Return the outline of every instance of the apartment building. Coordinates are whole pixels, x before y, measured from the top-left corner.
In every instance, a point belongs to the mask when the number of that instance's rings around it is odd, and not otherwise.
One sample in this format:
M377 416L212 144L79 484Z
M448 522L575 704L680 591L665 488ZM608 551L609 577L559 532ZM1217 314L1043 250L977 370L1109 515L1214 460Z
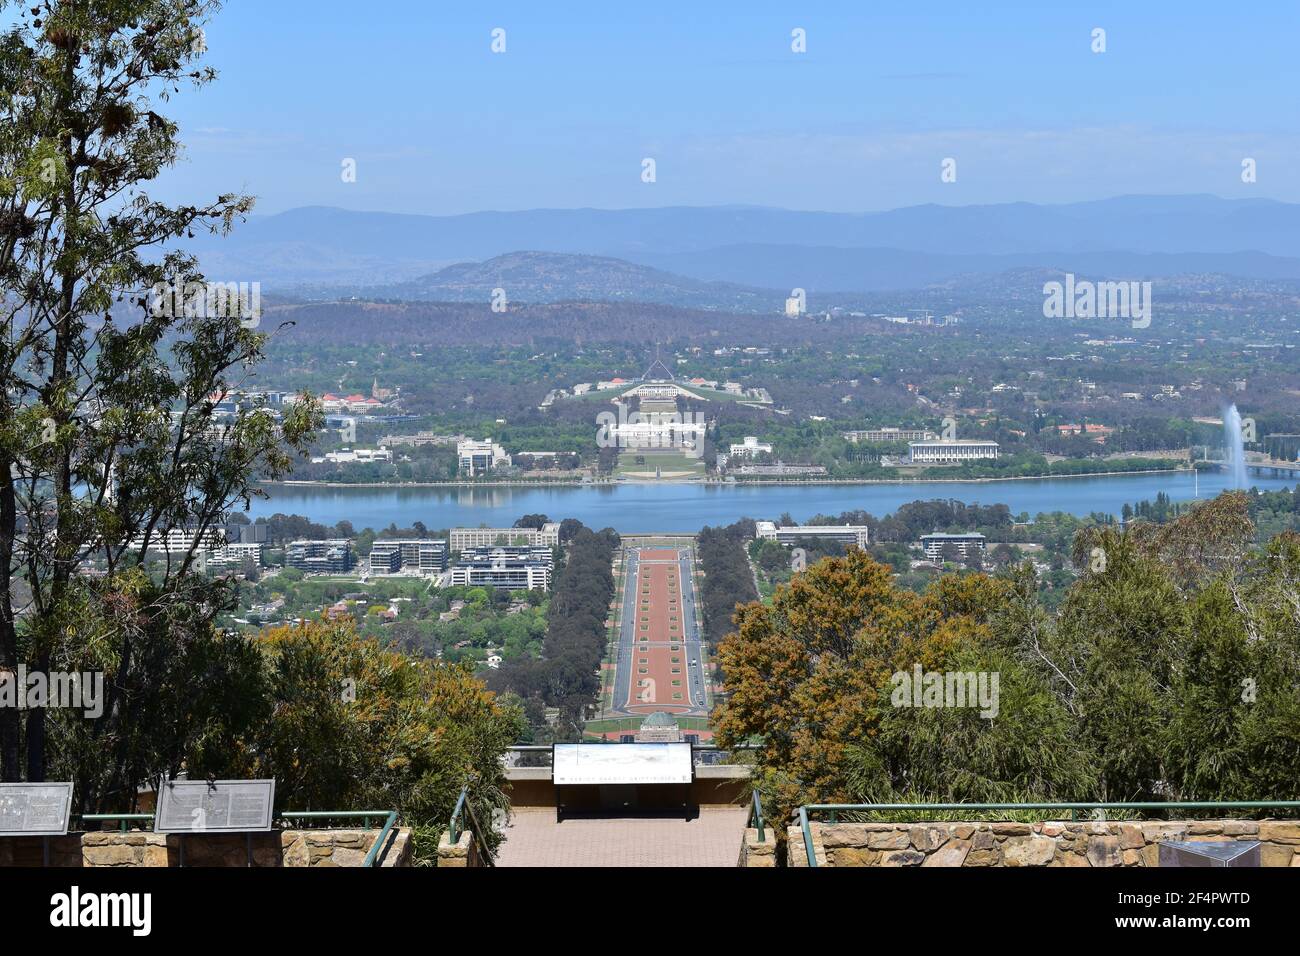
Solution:
M448 543L441 539L376 539L373 543L369 559L371 574L417 573L423 575L436 574L446 570L449 552Z
M355 564L350 541L346 539L330 539L326 540L300 540L291 542L285 549L285 565L310 573L321 573L340 574L350 572Z
M450 530L450 550L454 552L463 552L470 549L500 545L555 547L559 545L559 522L545 523L541 529L517 528L454 528Z
M450 570L450 584L454 586L487 586L510 590L544 590L550 587L554 561L551 549L544 547L485 547L463 553Z

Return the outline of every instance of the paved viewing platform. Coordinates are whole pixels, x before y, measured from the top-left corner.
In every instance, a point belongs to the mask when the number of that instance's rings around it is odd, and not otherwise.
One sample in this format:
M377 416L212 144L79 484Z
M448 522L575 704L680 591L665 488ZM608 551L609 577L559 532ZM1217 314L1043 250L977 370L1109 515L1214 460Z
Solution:
M554 808L523 808L515 811L496 858L497 866L596 867L674 867L736 867L747 821L747 807L700 807L689 821L679 816L599 816L587 818L567 817L558 824Z

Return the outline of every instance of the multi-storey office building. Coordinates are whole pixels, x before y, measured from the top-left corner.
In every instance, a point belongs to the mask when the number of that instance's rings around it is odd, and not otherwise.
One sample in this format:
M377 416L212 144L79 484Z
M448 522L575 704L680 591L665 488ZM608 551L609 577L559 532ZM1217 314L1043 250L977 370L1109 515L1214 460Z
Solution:
M544 590L550 587L554 561L551 549L544 547L496 547L476 549L463 553L451 570L450 585L455 586L489 586L508 590L539 589Z
M541 529L517 528L454 528L450 530L450 551L461 552L474 548L497 546L529 546L554 547L559 545L559 523L551 522L543 525Z
M310 573L346 573L354 569L354 560L350 543L347 539L330 539L328 540L300 540L289 543L285 551L285 565Z
M979 533L932 533L921 537L920 542L928 558L933 561L937 561L942 558L945 545L954 544L964 558L973 551L981 553L986 549L986 539L984 535Z
M440 539L375 539L370 555L370 573L417 572L421 574L440 573L446 569L449 551L447 541Z
M480 441L468 439L457 442L457 451L460 470L470 475L481 474L499 465L511 465L511 459L501 446L489 440Z
M843 437L850 442L866 442L925 441L936 439L936 434L927 429L915 428L883 427L883 428L848 431L843 433Z
M784 545L792 545L800 539L814 538L826 540L833 540L866 548L869 542L869 530L868 526L841 525L778 526L772 521L758 521L756 525L756 539L774 540Z

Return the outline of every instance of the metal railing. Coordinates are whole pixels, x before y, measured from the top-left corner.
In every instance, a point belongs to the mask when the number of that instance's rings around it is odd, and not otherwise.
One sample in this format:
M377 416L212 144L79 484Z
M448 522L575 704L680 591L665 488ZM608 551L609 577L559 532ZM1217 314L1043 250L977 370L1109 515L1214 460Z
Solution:
M469 831L478 848L481 857L489 867L494 867L496 863L484 837L484 832L477 820L471 803L468 798L469 792L469 784L462 788L450 820L448 836L450 843L454 846L465 831L463 827L464 820L462 814L467 815L471 826Z
M87 814L75 815L85 822L99 822L120 821L119 832L128 832L130 821L154 821L154 814L148 813L125 813L121 814Z
M752 792L752 798L749 819L747 822L747 827L752 825L757 831L757 841L760 843L765 843L765 832L764 821L760 796L757 789Z
M521 768L544 768L552 766L551 758L552 750L551 745L518 745L509 747L503 759L506 767L510 769ZM722 749L712 745L703 745L695 744L692 750L693 763L697 766L725 764L734 754L757 749L757 745L742 744L731 748ZM614 741L587 741L586 746L621 745Z
M364 810L360 811L298 811L281 813L278 817L284 821L333 819L338 820L361 819L363 829L370 829L370 820L384 820L380 832L364 860L362 866L370 869L376 865L378 854L399 819L397 811ZM153 822L156 818L154 813L118 813L114 814L85 814L75 815L84 822L89 823L119 821L119 832L128 832L130 822Z
M823 812L828 813L832 824L836 822L840 813L921 812L1054 811L1070 811L1072 821L1077 821L1078 811L1111 810L1144 810L1275 809L1279 808L1300 809L1300 800L1280 800L1276 801L1181 801L1159 802L1056 802L1034 803L900 803L878 804L811 804L798 807L797 813L809 867L818 867L811 828L812 814Z
M391 811L309 811L287 812L280 815L286 821L298 819L312 820L325 819L361 819L363 829L369 829L368 821L372 819L383 819L384 823L362 864L365 868L375 868L379 851L384 845L398 818L397 810Z

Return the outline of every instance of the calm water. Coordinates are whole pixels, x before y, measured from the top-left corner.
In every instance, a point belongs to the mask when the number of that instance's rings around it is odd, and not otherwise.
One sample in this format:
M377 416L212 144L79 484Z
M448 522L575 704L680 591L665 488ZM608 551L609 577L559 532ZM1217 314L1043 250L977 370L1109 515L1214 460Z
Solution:
M278 512L301 515L328 526L347 519L356 528L410 527L417 520L432 529L462 526L509 526L523 514L543 513L555 520L573 516L592 528L612 527L621 533L650 532L694 532L706 525L728 524L740 518L775 519L787 512L800 522L819 514L833 515L860 508L880 517L896 510L899 505L919 499L957 499L968 504L1007 504L1013 514L1063 511L1082 516L1095 511L1118 514L1123 504L1154 498L1162 490L1178 501L1194 498L1193 476L1189 473L989 482L921 482L877 485L741 486L686 484L621 484L610 487L486 488L332 488L268 485L269 500L255 500L248 516L253 518ZM1232 481L1225 472L1200 475L1199 497L1213 497ZM1270 491L1293 486L1294 479L1251 477L1251 485Z

